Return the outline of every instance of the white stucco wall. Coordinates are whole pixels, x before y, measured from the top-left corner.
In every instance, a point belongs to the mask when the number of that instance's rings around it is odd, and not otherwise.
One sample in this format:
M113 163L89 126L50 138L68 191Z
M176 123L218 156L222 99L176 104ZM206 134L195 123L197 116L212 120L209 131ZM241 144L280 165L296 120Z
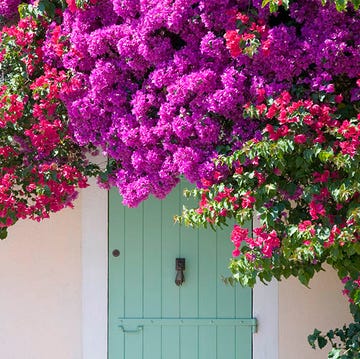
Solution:
M29 221L19 221L9 232L8 238L0 243L0 359L80 359L82 355L81 349L81 224L80 201L77 201L75 209L67 209L40 223Z
M316 328L324 332L350 322L351 318L347 301L341 292L343 288L334 270L326 266L326 271L320 272L311 280L309 289L302 285L297 279L293 278L283 281L279 283L279 359L323 359L327 357L325 349L321 350L313 350L307 343L307 337Z

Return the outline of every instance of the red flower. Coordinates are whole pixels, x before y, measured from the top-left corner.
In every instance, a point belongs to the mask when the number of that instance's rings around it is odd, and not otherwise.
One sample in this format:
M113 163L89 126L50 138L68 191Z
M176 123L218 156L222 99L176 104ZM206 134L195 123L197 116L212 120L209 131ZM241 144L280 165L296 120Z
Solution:
M249 17L246 15L239 12L239 13L236 14L236 19L241 21L243 24L247 24L249 21Z
M238 248L240 247L242 242L247 240L248 234L248 230L247 228L243 228L238 225L234 225L233 232L232 230L231 236L231 240L236 248Z
M66 0L68 7L71 12L75 12L77 10L76 1L74 0Z
M306 135L302 134L298 134L300 135L295 135L294 138L294 142L298 144L302 144L306 142L307 140Z
M211 185L212 187L213 182L204 178L202 178L201 181L202 186L206 188L210 187Z
M254 172L256 179L257 177L258 183L259 186L265 182L266 181L266 177L264 176L265 175L257 171Z
M328 182L330 175L330 171L328 170L326 170L322 173L318 172L314 172L313 175L314 180L312 181L315 183L324 183Z
M229 50L232 57L237 57L242 53L242 49L240 47L240 42L242 38L241 37L236 30L228 30L224 36L226 41L226 46Z
M243 197L241 202L242 208L252 208L253 204L257 201L256 200L253 196L250 195L250 191L248 191Z
M326 211L322 203L314 201L311 201L309 206L310 208L309 212L312 219L318 219L320 215L321 216L325 216L326 215Z

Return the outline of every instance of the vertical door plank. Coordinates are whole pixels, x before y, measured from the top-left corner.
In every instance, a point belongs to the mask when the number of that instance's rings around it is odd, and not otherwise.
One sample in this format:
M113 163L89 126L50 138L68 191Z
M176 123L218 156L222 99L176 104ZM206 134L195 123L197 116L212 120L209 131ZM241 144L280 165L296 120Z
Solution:
M144 328L144 354L143 359L160 359L161 357L161 352L162 348L161 341L161 327L159 326L148 326Z
M143 359L143 331L136 333L125 333L125 353L124 357L125 359L130 358Z
M235 330L234 326L219 326L217 329L217 358L236 359L240 359L236 357L235 350L236 343Z
M161 359L180 359L180 330L178 326L165 326L163 327L162 328L162 352ZM155 358L158 359L158 357Z
M217 232L217 263L219 275L223 277L227 277L231 274L228 269L229 259L231 257L232 249L233 249L230 240L230 228L225 229ZM235 288L229 285L226 285L222 280L217 287L217 314L219 318L235 318Z
M125 215L125 247L124 249L126 258L125 263L125 269L124 288L126 296L125 297L125 316L129 318L134 317L142 317L143 313L143 234L143 204L137 208L131 208L126 210Z
M181 225L180 228L180 251L181 257L185 258L186 263L185 278L185 282L180 289L180 301L181 305L180 310L180 316L184 318L193 318L198 317L199 313L199 243L198 230ZM183 194L184 189L190 189L194 186L182 181L179 186L179 201L181 205L180 212L182 209L183 204L187 206L193 206L196 202L193 200L186 200Z
M216 327L204 326L200 326L199 329L199 359L217 359L217 348Z
M200 229L199 232L199 318L215 318L217 314L217 286L222 285L221 278L217 271L217 246L216 233L210 229Z
M251 327L237 327L236 332L236 359L247 359L252 358L252 332Z
M183 359L198 359L198 343L199 345L198 338L198 327L196 326L187 326L185 327L181 327L180 330L180 346L181 350L180 354L181 354L180 358Z
M125 338L123 332L115 325L113 325L113 326L109 328L108 339L108 358L125 359L124 344L125 346Z
M236 294L236 318L249 318L251 317L252 309L252 291L248 288L241 287L240 284L236 284L235 288Z
M235 287L236 305L236 318L251 318L252 316L252 292L249 288L245 288L241 287L238 283Z
M179 317L180 313L179 290L175 283L175 259L180 256L179 249L180 251L179 241L180 229L179 225L174 223L173 218L174 215L180 213L179 197L180 193L178 186L162 203L162 283L162 318L172 318Z
M185 278L185 282L180 288L180 317L191 318L198 317L198 246L198 230L181 227L180 250L180 257L185 258L185 263L186 269L184 273Z
M151 318L157 318L161 317L161 307L162 297L161 293L162 279L162 242L161 219L161 213L162 201L151 199L144 203L144 286L144 317Z

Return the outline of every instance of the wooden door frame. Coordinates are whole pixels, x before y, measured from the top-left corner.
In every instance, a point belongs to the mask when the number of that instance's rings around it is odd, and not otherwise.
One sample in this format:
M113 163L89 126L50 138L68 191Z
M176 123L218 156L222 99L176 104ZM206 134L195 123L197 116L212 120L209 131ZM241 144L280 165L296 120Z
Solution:
M108 263L107 259L108 247L108 192L99 188L93 179L89 188L82 191L81 195L82 217L82 354L82 359L107 359L107 326L108 304ZM258 329L253 338L253 359L278 359L278 283L274 282L267 286L257 285L253 291L253 315L258 321Z

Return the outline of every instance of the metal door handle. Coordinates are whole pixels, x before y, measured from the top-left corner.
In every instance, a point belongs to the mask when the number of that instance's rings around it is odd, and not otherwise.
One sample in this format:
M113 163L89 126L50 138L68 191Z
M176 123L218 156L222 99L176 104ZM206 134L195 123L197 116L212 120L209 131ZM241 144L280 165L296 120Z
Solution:
M120 325L119 328L125 333L137 333L143 330L143 326L141 325L139 325L135 328L137 329L125 329L123 325Z
M184 282L185 280L184 273L183 273L185 270L185 258L176 258L175 268L176 270L176 275L175 282L177 286L181 286Z

